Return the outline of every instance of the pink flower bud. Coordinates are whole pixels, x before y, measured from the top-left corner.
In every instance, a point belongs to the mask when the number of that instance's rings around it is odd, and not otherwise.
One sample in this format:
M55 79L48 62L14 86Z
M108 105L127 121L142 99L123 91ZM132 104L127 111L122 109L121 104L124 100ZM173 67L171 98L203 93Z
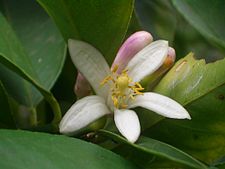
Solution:
M142 82L141 81L143 87L148 89L149 90L153 90L153 89L157 84L161 78L173 65L175 61L176 56L175 51L172 47L169 47L168 50L167 56L160 68L158 69L152 74L143 79Z
M169 47L167 57L164 62L162 66L162 67L166 68L170 68L174 63L176 58L176 54L174 49L171 47Z
M74 91L77 97L80 98L87 96L91 94L91 87L89 83L81 73L78 73L76 81L74 88Z
M111 68L113 69L115 65L117 65L119 66L117 72L120 73L127 65L130 60L142 49L153 41L153 38L151 34L145 31L140 31L131 35L122 45L119 50L113 63Z

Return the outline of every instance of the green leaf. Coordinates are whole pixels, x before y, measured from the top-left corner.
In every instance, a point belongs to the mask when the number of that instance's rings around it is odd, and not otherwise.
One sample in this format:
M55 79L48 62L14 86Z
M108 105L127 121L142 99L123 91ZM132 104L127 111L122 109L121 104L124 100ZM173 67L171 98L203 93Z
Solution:
M146 0L139 0L135 2L135 8L137 15L138 18L142 27L146 30L152 33L154 38L157 39L157 38L161 38L169 40L170 43L173 42L175 33L177 20L175 11L170 1L160 0L150 0L152 1Z
M0 128L14 128L15 126L12 115L11 116L11 111L10 106L8 101L8 97L3 85L1 81L0 82L0 108L1 106L0 115Z
M176 59L179 59L191 51L195 53L198 58L203 58L207 60L205 61L210 61L215 60L219 58L223 58L222 51L220 53L217 48L207 41L195 28L190 25L176 9L173 5L171 1L161 0L139 0L135 2L135 7L138 18L143 28L144 29L151 32L154 38L167 39L172 47L176 49ZM186 2L180 2L185 4Z
M113 139L118 142L127 144L128 145L132 148L136 149L143 152L144 153L155 155L161 157L180 163L186 165L190 167L202 169L207 169L208 167L203 164L189 155L174 147L162 142L149 138L142 136L139 139L135 144L132 144L122 137L114 133L104 130L100 130L100 134L102 134Z
M31 169L41 169L39 168L48 169L73 169L77 168L84 169L106 169L104 168L113 169L135 169L136 167L129 162L125 160L119 156L111 152L96 145L89 143L73 138L63 136L40 133L21 131L0 130L0 149L1 155L0 164L0 168L9 169Z
M206 64L204 59L196 60L193 55L193 53L191 53L185 57L177 62L176 63L171 70L167 73L156 87L154 91L156 92L170 97L177 101L183 105L186 105L196 100L224 84L225 82L225 59L216 61L216 62ZM156 124L164 118L164 117L156 115L156 114L144 109L138 109L137 112L140 112L139 117L142 125L142 129L144 130Z
M1 14L1 34L1 44L0 50L1 56L1 62L9 68L36 86L37 90L31 85L18 76L12 74L12 72L2 70L1 77L10 94L21 104L31 107L36 107L42 98L39 92L40 92L50 104L56 114L55 121L60 120L60 110L58 104L53 96L49 91L54 84L62 68L64 62L66 51L65 44L61 36L50 19L36 3L35 1L28 1L23 0L22 2L10 1L4 1L4 6L5 14L15 31L15 34ZM8 35L4 33L8 31Z
M225 49L225 34L224 30L225 24L225 17L224 13L225 3L223 0L217 0L213 1L209 0L188 0L184 1L176 0L172 0L173 4L184 17L187 20L204 36L212 43L216 45Z
M0 12L0 24L1 22L0 33L1 37L0 42L0 47L1 63L2 63L7 66L14 70L19 72L20 74L28 79L32 79L32 81L34 81L31 77L38 79L36 74L32 68L31 62L30 61L26 55L26 54L21 44L17 38L11 27L9 25L3 15Z
M181 149L208 163L210 163L219 158L223 155L225 150L224 147L225 140L224 133L225 129L224 120L224 112L225 106L224 102L225 80L225 59L206 64L204 60L197 60L193 58L193 53L178 61L175 65L164 77L156 88L155 91L173 98L182 104L185 105L192 118L191 120L172 120L157 116L153 116L150 112L149 115L140 113L141 119L147 119L152 122L144 125L145 129L150 128L144 132L144 135L152 137L176 146Z
M155 92L168 96L176 100L183 105L185 105L195 100L211 91L216 88L224 84L225 82L225 59L219 60L215 62L206 64L204 59L196 60L193 55L193 53L191 53L185 57L177 62L173 67L163 78L160 82L155 89Z
M173 46L176 50L176 58L177 60L181 58L191 51L195 54L196 58L201 59L205 59L207 63L208 62L211 62L224 58L224 54L220 51L208 41L193 27L185 20L178 15L179 17L179 21L177 24L173 45Z
M6 16L8 20L26 51L31 62L32 66L39 78L40 82L45 88L49 90L54 84L64 64L65 57L66 53L66 46L64 41L60 33L54 24L51 20L39 5L34 1L21 0L19 3L12 0L5 0L4 3L5 10L7 11Z
M96 0L79 0L69 1L57 0L53 1L49 0L37 0L41 5L49 14L54 20L64 37L65 41L66 41L70 38L83 40L91 44L101 51L102 54L106 57L108 62L112 63L116 53L126 33L130 19L132 15L134 0L107 1L103 0L94 1Z
M154 90L156 92L167 96L172 98L177 101L182 105L186 105L202 97L213 90L219 87L225 83L225 59L219 60L218 61L206 64L204 59L196 60L193 55L193 53L191 53L185 57L177 62L173 67L162 79L159 83ZM138 114L142 125L142 131L156 124L165 118L156 114L144 109L138 109L137 112L141 112Z
M225 164L223 164L221 165L216 166L219 167L214 169L225 169Z
M212 91L206 95L186 106L187 110L191 113L192 120L188 121L176 120L165 119L161 121L156 125L155 125L144 133L146 135L166 142L176 146L181 149L191 154L197 158L209 164L219 159L224 156L225 148L225 118L224 114L225 106L225 85L223 85Z
M45 89L50 90L54 84L61 70L64 63L65 57L66 47L64 42L59 32L56 28L54 24L41 8L35 1L29 1L23 0L19 2L17 1L10 0L8 1L3 1L5 14L8 19L8 21L11 25L20 41L21 42L30 61L33 69L38 77L37 76L37 80L43 85ZM31 101L35 106L39 103L41 98L39 93L34 89L30 86L28 90L31 94ZM24 100L24 98L20 98L20 100ZM24 101L23 104L28 105Z

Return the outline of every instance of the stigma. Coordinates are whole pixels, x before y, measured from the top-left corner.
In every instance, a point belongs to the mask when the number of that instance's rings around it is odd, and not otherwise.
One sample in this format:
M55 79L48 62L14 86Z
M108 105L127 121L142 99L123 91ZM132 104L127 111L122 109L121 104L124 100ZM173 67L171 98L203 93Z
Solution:
M127 104L129 100L134 100L136 95L143 95L143 93L141 91L145 90L144 89L139 82L133 82L131 78L129 77L127 69L124 69L121 74L117 74L118 66L119 65L115 65L112 70L110 75L106 76L100 84L103 85L110 83L111 98L113 103L115 107L119 109L123 109L127 108L128 105Z

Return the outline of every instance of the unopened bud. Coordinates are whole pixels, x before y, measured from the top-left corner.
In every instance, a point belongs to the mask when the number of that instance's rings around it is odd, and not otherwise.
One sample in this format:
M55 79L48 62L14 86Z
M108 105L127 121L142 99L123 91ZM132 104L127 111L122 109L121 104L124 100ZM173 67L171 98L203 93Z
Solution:
M80 73L78 73L75 85L74 87L74 91L77 97L78 99L79 97L79 99L89 95L91 94L91 87L89 83L84 76Z
M145 31L140 31L131 35L123 44L119 50L113 63L111 69L112 67L112 70L115 65L119 65L119 67L117 70L118 73L122 73L121 72L127 65L130 60L141 50L145 47L152 42L153 38L151 34Z
M156 74L160 73L164 73L173 66L174 63L176 58L175 50L173 48L169 47L167 56L164 62L160 68L154 73L158 73Z

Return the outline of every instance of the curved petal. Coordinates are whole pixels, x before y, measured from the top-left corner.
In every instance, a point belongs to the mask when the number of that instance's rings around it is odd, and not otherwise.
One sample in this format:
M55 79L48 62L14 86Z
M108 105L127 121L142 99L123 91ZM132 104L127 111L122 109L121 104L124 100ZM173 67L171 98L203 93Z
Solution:
M142 49L153 41L153 38L151 34L145 31L138 31L133 34L124 42L120 48L112 65L111 69L113 69L115 65L117 65L119 66L117 72L117 73L121 73L123 69L127 66L128 62Z
M69 135L85 127L94 121L105 115L110 113L110 112L105 104L105 100L101 97L97 96L88 96L81 99L76 102L72 106L67 112L64 116L59 125L60 133L67 134Z
M88 81L91 85L95 91L97 95L103 96L105 98L107 97L109 86L108 88L107 84L103 86L100 86L101 81L107 76L110 74L110 69L106 61L102 55L99 51L89 44L82 41L75 40L69 39L68 44L69 51L73 62L74 64L81 73Z
M178 103L174 100L168 97L155 93L149 92L147 92L142 95L140 95L136 96L134 101L129 103L129 108L132 108L140 106L141 107L148 109L157 113L161 115L169 118L182 119L191 119L191 118L188 112Z
M137 140L140 134L140 125L138 117L134 111L126 109L116 109L114 113L114 120L117 127L120 133L129 141L133 143Z
M168 42L164 40L159 40L154 42L153 42L147 46L135 55L130 61L127 66L129 76L134 80L132 81L138 82L144 78L145 76L149 75L158 69L163 63L167 56L168 52Z

